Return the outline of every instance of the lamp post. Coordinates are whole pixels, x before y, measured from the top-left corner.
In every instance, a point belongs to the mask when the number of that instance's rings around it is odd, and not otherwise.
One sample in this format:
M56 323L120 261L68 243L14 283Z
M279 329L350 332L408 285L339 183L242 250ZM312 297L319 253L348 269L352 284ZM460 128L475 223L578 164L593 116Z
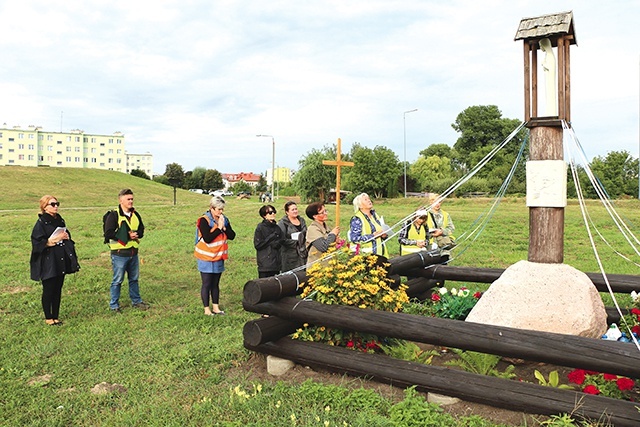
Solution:
M274 200L275 196L275 141L273 135L268 135L260 134L255 136L260 137L270 137L272 140L272 176L271 193L271 197L272 201Z
M414 109L403 112L403 118L404 140L404 196L406 199L407 195L407 172L406 151L406 114L418 111L418 109Z

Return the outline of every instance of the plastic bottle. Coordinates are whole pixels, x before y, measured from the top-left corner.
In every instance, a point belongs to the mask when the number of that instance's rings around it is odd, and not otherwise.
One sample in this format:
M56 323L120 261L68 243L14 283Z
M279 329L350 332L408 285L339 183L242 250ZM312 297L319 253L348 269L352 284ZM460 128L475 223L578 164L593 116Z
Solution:
M618 328L617 324L616 323L612 323L608 330L607 330L605 334L607 338L606 337L607 340L616 341L622 336L622 334Z

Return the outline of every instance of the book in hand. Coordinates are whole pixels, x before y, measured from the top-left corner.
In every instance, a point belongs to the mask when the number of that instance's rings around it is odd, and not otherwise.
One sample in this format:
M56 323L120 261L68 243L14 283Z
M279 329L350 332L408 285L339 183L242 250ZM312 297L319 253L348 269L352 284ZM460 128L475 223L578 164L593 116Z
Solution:
M61 234L65 233L67 231L66 227L57 227L53 232L49 238L50 239L55 239L59 238Z

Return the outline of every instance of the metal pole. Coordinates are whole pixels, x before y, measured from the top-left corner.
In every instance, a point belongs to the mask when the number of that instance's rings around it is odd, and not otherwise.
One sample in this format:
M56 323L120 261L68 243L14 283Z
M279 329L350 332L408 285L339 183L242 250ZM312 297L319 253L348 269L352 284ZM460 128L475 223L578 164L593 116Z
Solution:
M273 201L275 197L275 140L273 136L271 135L259 134L255 136L258 137L270 137L272 140L272 174L271 195L271 200Z
M406 150L406 114L409 113L417 111L417 109L412 109L414 110L405 111L403 114L403 122L404 144L404 163L403 161L404 167L404 196L406 199L407 195L407 171Z

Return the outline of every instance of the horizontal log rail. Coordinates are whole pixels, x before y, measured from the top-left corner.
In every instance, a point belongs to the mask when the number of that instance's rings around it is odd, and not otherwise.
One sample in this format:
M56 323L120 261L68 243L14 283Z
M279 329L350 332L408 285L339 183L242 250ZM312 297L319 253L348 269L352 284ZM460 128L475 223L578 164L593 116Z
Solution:
M640 353L634 344L579 337L570 335L505 327L401 313L396 313L337 305L328 305L292 297L286 297L280 300L253 305L243 303L245 310L253 312L274 315L293 322L301 322L335 328L374 334L381 336L486 353L538 362L545 362L561 366L585 369L640 379Z
M530 413L548 415L568 413L592 419L604 419L619 427L634 427L640 425L640 414L637 409L637 403L528 383L474 374L467 372L415 363L392 358L382 355L365 353L317 343L296 341L288 338L283 338L275 342L271 342L258 346L245 345L247 349L291 360L301 365L368 378L402 387L410 387L415 385L418 390L443 394L478 403Z
M489 268L458 267L446 265L434 265L426 269L414 269L407 272L411 276L442 280L463 281L482 283L492 283L500 277L505 269ZM614 293L630 293L633 291L640 292L640 276L634 275L608 274L607 277ZM601 273L585 273L593 283L599 292L608 292L607 285Z
M447 257L442 257L433 251L429 251L392 258L388 260L390 265L388 276L399 276L422 277L439 281L447 280L483 283L491 283L498 279L505 269L489 268L457 267L441 264L447 261ZM252 305L285 297L298 295L302 291L302 287L308 278L305 271L299 271L286 273L271 277L250 280L244 285L243 299ZM614 293L630 293L635 290L640 293L640 276L615 274L611 274L607 276ZM585 273L591 280L599 292L608 292L604 279L600 273Z

